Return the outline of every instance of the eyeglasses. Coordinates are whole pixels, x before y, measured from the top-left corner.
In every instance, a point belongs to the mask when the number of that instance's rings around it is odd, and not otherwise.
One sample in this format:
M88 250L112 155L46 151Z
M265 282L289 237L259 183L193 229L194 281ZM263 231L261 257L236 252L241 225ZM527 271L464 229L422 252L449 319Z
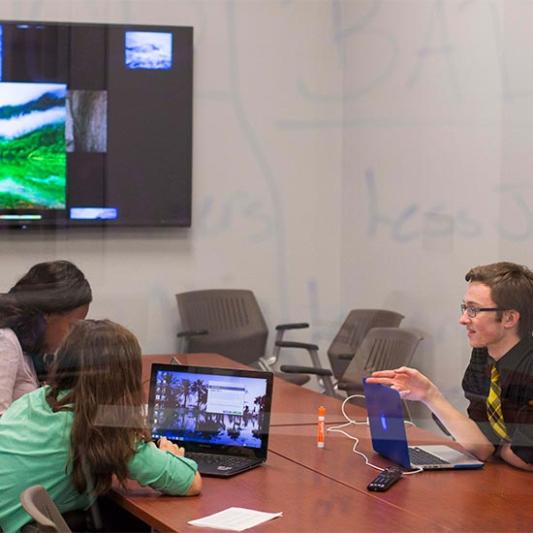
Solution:
M475 318L479 312L490 312L505 311L505 309L493 307L480 307L464 304L460 304L461 314L467 313L467 316L471 318Z

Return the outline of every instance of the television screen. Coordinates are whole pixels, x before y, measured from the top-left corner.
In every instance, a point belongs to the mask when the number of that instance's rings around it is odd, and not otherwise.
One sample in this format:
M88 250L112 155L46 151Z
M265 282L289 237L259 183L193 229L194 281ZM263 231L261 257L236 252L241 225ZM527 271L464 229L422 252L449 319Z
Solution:
M36 227L133 226L190 226L191 216L192 132L192 68L193 28L187 27L0 21L0 227L32 228Z

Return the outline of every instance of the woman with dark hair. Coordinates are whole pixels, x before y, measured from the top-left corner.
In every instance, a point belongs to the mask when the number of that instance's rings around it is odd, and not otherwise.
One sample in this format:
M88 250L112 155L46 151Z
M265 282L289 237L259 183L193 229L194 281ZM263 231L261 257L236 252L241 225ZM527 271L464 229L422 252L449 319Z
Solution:
M92 298L91 288L83 273L71 262L63 260L35 264L6 294L0 295L0 416L13 401L39 386L39 381L47 374L43 356L55 353L73 321L85 318Z
M202 481L195 462L182 456L185 450L163 439L158 448L149 438L143 412L143 399L141 351L135 336L125 328L108 320L83 320L75 324L58 351L51 368L47 385L23 396L13 403L0 420L0 526L5 531L17 530L32 520L21 507L19 495L26 487L37 484L43 485L62 512L88 508L96 497L110 490L113 476L122 484L129 478L167 494L178 495L194 495L200 493Z

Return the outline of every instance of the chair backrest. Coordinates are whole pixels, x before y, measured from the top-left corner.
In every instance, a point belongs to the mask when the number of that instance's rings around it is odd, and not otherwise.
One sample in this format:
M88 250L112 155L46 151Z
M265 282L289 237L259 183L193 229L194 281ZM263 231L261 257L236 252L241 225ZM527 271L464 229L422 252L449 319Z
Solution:
M374 371L379 370L391 369L410 364L418 345L423 338L417 331L395 327L379 327L372 329L368 332L359 349L347 368L342 378L343 385L349 384L348 392L352 394L354 390L362 390L362 379Z
M327 352L333 374L337 380L341 379L350 363L350 359L340 357L355 354L368 332L373 328L378 327L398 327L404 317L402 314L393 311L380 309L355 309L350 311L339 331L333 340Z
M183 330L207 330L207 334L190 337L186 350L191 353L208 352L218 353L245 364L251 364L258 361L265 353L268 334L268 329L257 301L252 291L239 289L215 289L186 292L176 295Z
M44 487L40 485L34 485L24 490L20 495L20 500L23 507L32 518L37 525L37 530L44 532L58 532L62 533L71 531L55 504Z

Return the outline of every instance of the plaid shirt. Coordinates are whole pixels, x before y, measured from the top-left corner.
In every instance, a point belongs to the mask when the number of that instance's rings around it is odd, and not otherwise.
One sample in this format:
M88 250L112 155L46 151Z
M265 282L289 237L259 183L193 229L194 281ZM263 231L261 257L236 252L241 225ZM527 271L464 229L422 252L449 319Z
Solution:
M473 348L471 358L463 378L462 385L466 399L470 402L467 411L469 417L476 422L483 434L497 447L501 444L500 439L493 430L488 420L486 402L490 386L490 374L492 365L496 366L500 375L501 395L502 410L507 430L511 438L511 450L526 463L533 464L533 338L524 338L501 358L497 362L493 361L485 348Z

